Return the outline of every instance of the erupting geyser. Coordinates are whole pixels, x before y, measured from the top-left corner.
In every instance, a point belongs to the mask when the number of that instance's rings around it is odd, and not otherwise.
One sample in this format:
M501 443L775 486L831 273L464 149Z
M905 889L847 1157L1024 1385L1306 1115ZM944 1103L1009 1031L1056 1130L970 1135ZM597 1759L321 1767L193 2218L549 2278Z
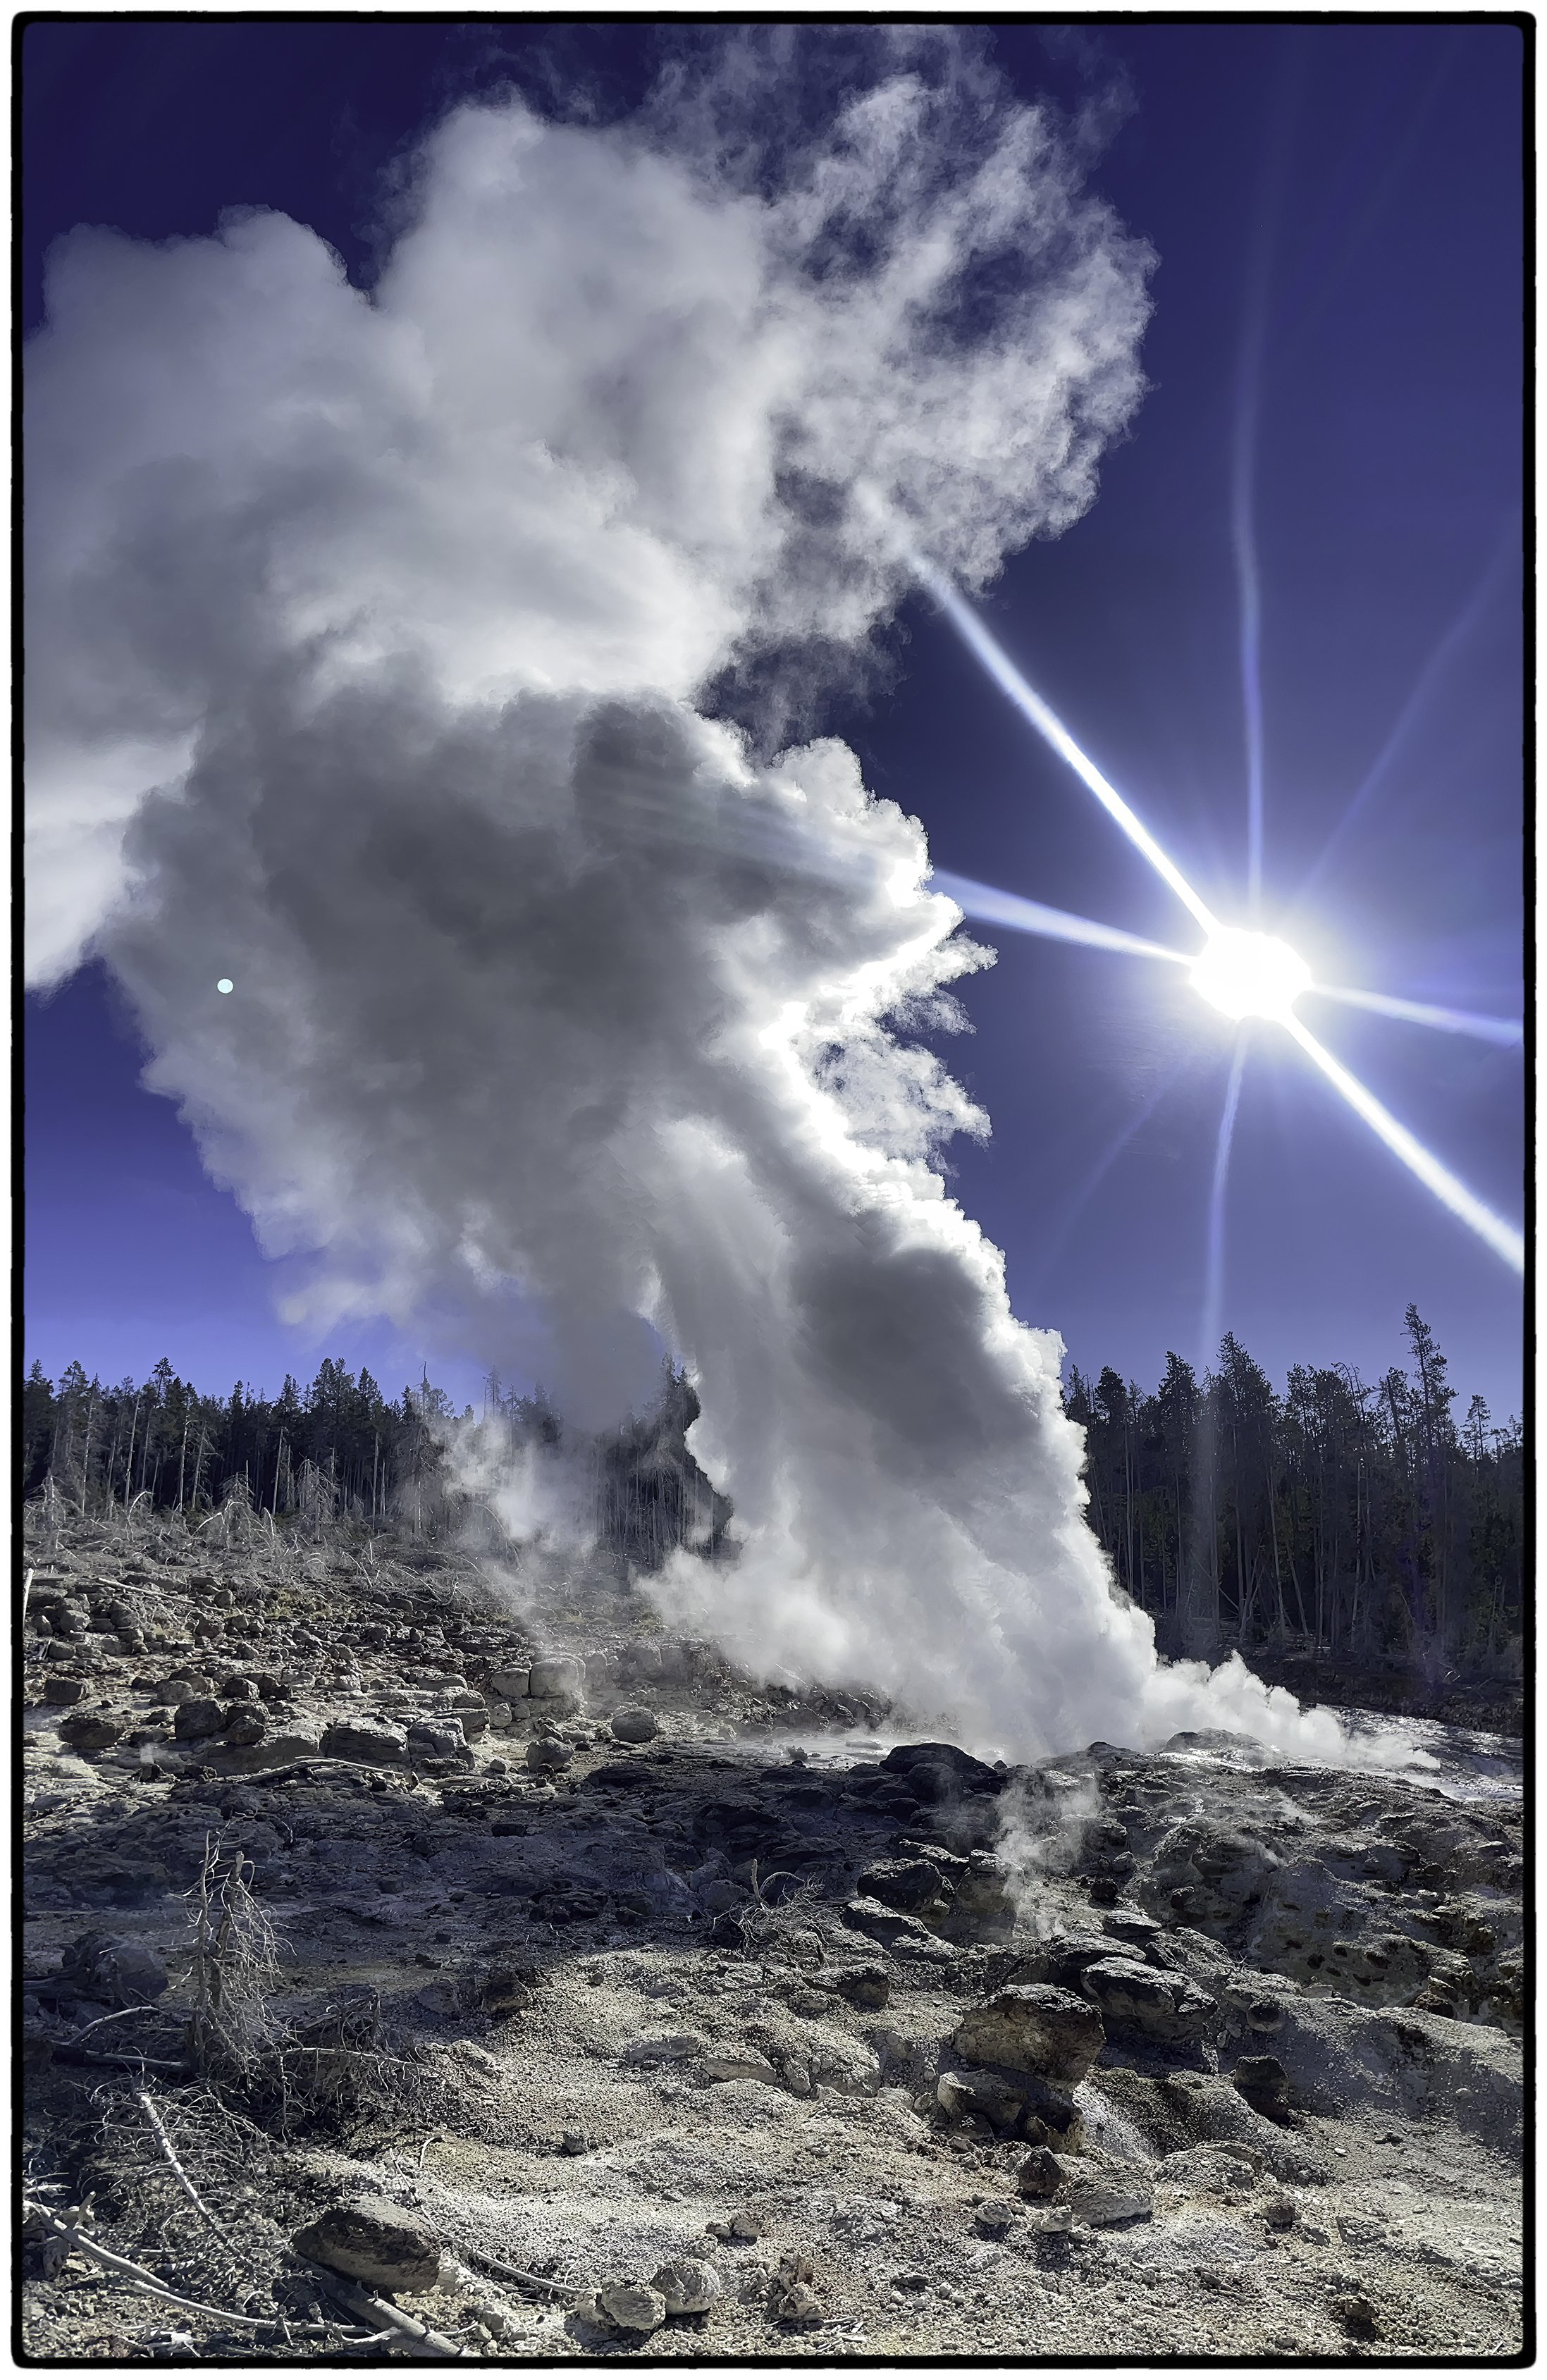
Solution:
M773 686L759 724L782 729L817 666L842 671L910 586L910 568L861 486L968 586L1091 502L1098 455L1135 407L1150 256L1080 185L1054 123L996 85L980 44L953 27L859 35L872 70L833 82L831 122L781 147L777 30L742 34L718 82L715 42L630 125L553 125L511 97L454 112L396 186L401 235L367 296L311 232L274 213L234 214L216 236L151 246L82 229L55 251L26 381L30 977L53 983L94 952L128 990L154 1054L146 1080L177 1103L269 1250L311 1265L290 1313L318 1332L359 1313L454 1328L466 1356L546 1382L577 1421L612 1419L652 1388L664 1345L688 1366L703 1404L694 1451L735 1506L740 1559L716 1571L684 1554L656 1590L669 1609L754 1662L867 1681L1009 1753L1224 1723L1332 1751L1338 1731L1231 1668L1158 1667L1150 1620L1118 1599L1084 1513L1080 1433L1061 1411L1058 1341L1011 1315L1000 1256L947 1196L938 1150L983 1119L912 1030L950 1022L950 982L988 957L959 936L916 823L867 794L852 754L832 740L766 753L698 702L706 685ZM242 1001L203 996L225 965Z

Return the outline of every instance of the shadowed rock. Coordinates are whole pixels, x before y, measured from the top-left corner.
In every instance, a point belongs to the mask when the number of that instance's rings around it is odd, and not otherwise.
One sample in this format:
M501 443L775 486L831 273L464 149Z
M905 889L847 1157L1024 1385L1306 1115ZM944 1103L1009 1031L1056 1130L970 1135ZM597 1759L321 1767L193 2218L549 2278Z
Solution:
M1064 2082L1079 2082L1090 2070L1106 2039L1100 2013L1088 2002L1049 1985L1011 1985L962 2020L952 2039L962 2057L985 2064L1005 2066Z
M1196 2043L1210 2037L1219 2013L1216 2001L1184 1974L1159 1971L1132 1958L1108 1958L1087 1964L1080 1974L1080 1991L1098 2008L1109 2031L1133 2033L1165 2046Z
M293 2236L292 2245L298 2254L336 2273L375 2288L409 2292L427 2291L434 2287L442 2267L440 2241L427 2227L384 2201L335 2204Z

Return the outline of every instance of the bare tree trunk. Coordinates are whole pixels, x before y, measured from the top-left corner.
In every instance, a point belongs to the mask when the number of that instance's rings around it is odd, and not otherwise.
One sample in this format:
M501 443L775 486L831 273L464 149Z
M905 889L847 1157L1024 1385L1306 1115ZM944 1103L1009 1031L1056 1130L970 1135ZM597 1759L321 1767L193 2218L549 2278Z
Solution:
M1131 1454L1131 1433L1127 1410L1125 1405L1124 1429L1125 1500L1125 1525L1127 1587L1131 1597L1134 1592L1134 1541L1133 1490Z
M137 1429L140 1401L137 1397L131 1418L131 1430L126 1464L125 1506L127 1514L132 1500L132 1467Z

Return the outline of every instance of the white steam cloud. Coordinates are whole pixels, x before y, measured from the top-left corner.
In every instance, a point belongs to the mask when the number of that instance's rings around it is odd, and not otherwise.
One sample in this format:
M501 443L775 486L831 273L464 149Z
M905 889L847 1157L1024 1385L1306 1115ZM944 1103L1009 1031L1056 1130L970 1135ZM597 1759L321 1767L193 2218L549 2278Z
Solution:
M949 1013L949 982L982 961L928 879L924 837L830 740L761 760L742 733L696 708L715 675L761 664L776 680L856 655L904 591L886 515L968 584L1090 504L1098 455L1137 404L1149 257L1080 187L1075 150L1045 113L1016 103L959 35L895 33L816 136L758 148L725 128L777 115L755 45L726 48L727 73L620 128L555 126L514 98L454 113L424 145L397 241L368 296L310 230L272 213L160 247L81 230L56 250L27 374L30 976L47 985L96 952L128 990L155 1054L148 1081L176 1100L270 1251L311 1258L307 1318L454 1316L468 1354L542 1374L578 1420L607 1418L646 1390L663 1342L688 1366L704 1406L694 1451L735 1504L741 1559L727 1571L681 1557L656 1590L667 1609L756 1663L866 1679L1017 1753L1220 1723L1334 1748L1244 1671L1157 1667L1149 1621L1117 1600L1082 1513L1079 1433L1060 1411L1057 1340L1011 1317L1000 1256L944 1193L938 1148L982 1119L908 1029Z

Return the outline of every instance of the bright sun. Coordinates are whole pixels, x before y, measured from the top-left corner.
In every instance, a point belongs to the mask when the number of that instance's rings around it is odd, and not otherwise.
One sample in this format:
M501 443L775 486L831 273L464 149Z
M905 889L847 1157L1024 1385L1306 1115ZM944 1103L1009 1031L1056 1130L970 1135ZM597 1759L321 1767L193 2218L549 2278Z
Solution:
M1218 928L1192 969L1190 982L1202 997L1233 1020L1257 1015L1283 1023L1290 1016L1295 1000L1311 985L1311 972L1303 960L1281 940L1244 929Z

